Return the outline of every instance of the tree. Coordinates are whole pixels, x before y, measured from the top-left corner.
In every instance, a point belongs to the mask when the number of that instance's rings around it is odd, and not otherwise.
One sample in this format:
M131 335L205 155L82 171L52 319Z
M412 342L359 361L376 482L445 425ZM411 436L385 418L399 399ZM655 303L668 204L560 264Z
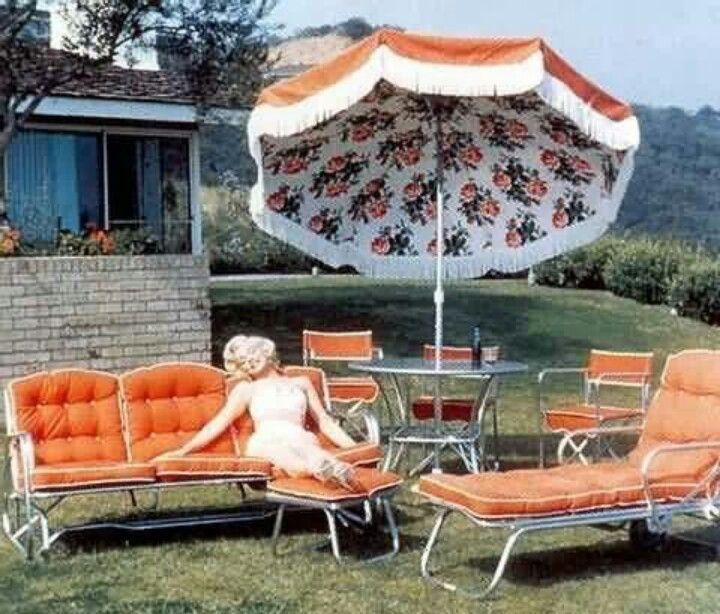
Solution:
M7 0L0 9L0 159L17 131L22 128L45 98L70 85L82 88L82 84L91 80L122 56L132 65L139 54L155 47L162 41L164 52L177 54L187 83L187 93L203 111L220 96L225 104L251 99L261 83L263 66L267 63L268 39L271 29L266 21L277 0L55 0L54 7L60 12L66 25L61 50L50 50L32 37L29 32L38 8L38 0Z

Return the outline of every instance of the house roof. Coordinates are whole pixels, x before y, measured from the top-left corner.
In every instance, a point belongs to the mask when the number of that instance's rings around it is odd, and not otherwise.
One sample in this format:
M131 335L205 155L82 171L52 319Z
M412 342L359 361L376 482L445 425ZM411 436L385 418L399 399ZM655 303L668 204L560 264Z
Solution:
M83 98L96 98L120 100L189 104L194 101L190 84L182 74L159 70L131 69L113 65L104 68L79 82L69 82L60 86L54 90L53 95ZM51 62L58 64L73 60L70 54L61 51L49 49Z

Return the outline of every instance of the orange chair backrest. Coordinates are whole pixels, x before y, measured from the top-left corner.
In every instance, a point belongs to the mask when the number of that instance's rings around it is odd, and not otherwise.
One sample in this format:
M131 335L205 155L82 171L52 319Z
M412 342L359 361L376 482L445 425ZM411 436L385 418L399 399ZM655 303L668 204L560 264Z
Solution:
M373 353L372 331L338 332L330 332L306 330L303 333L303 355L305 360L351 361L356 360L371 360Z
M442 360L456 360L461 361L468 360L472 360L472 347L442 346L440 353ZM434 345L428 344L423 345L423 360L434 360L436 355L436 349Z
M178 448L196 433L224 406L226 399L226 373L207 365L181 362L161 364L142 368L123 374L120 379L121 391L127 418L130 453L133 460L145 461L165 452ZM219 437L202 452L233 454L236 448L231 432L227 432Z
M36 465L51 464L67 462L127 461L127 453L118 398L118 377L109 373L87 370L68 369L49 372L42 372L12 381L8 385L8 429L17 432L25 431L31 434L34 444Z
M649 384L652 373L652 367L653 353L632 353L591 350L587 367L587 377L592 381L605 373L606 377L601 377L601 383L610 384L640 385Z
M659 388L654 397L648 411L644 429L633 455L637 460L657 445L697 442L720 442L720 351L700 350L687 350L670 356L667 360ZM713 451L690 452L683 455L704 466L720 457L720 448ZM679 463L681 457L676 454L667 456L667 463Z

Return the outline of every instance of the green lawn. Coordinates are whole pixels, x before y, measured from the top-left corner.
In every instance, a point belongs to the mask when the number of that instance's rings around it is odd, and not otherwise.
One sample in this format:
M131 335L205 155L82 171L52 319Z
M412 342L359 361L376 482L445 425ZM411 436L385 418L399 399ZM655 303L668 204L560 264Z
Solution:
M635 552L622 532L610 533L587 529L542 534L522 543L494 602L481 605L425 586L419 577L419 556L430 526L432 511L407 490L398 498L403 550L393 562L375 567L337 568L327 551L296 554L274 560L268 548L269 523L233 528L169 531L139 536L121 533L86 534L63 542L46 561L25 566L4 541L0 545L0 612L240 612L259 613L351 610L355 612L547 612L648 612L717 611L719 567L707 550L674 541L662 552ZM446 296L447 343L466 343L472 325L481 324L486 340L500 342L509 358L527 361L533 370L544 364L581 363L589 347L656 351L658 368L668 352L689 347L720 347L720 330L671 316L666 308L642 306L604 293L528 288L523 282L482 282L451 285ZM215 357L228 337L236 333L260 333L276 338L286 362L298 361L302 327L372 328L388 355L415 355L432 334L432 288L418 284L380 283L357 277L321 279L224 285L213 289L213 326ZM462 521L454 521L438 560L467 582L488 571L502 536L468 530ZM528 449L515 450L508 442L519 436L534 437L535 419L531 375L507 383L500 425L510 464ZM229 505L238 501L232 489L220 488L173 493L165 498L163 507ZM79 500L68 505L62 518L117 514L127 510L127 500L118 496ZM294 515L287 520L296 544L312 544L323 525L312 515ZM358 549L366 545L361 538L343 534Z

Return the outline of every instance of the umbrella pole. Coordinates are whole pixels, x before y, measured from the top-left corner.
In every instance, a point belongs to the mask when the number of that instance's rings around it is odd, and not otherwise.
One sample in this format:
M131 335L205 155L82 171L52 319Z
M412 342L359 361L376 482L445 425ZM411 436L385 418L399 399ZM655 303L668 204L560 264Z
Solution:
M434 293L435 313L435 361L434 412L434 428L436 435L434 446L433 474L442 472L440 464L440 454L441 446L438 437L442 417L441 372L443 337L443 314L444 300L443 277L444 239L443 214L443 164L441 116L439 104L435 107L436 123L436 240L436 285Z

